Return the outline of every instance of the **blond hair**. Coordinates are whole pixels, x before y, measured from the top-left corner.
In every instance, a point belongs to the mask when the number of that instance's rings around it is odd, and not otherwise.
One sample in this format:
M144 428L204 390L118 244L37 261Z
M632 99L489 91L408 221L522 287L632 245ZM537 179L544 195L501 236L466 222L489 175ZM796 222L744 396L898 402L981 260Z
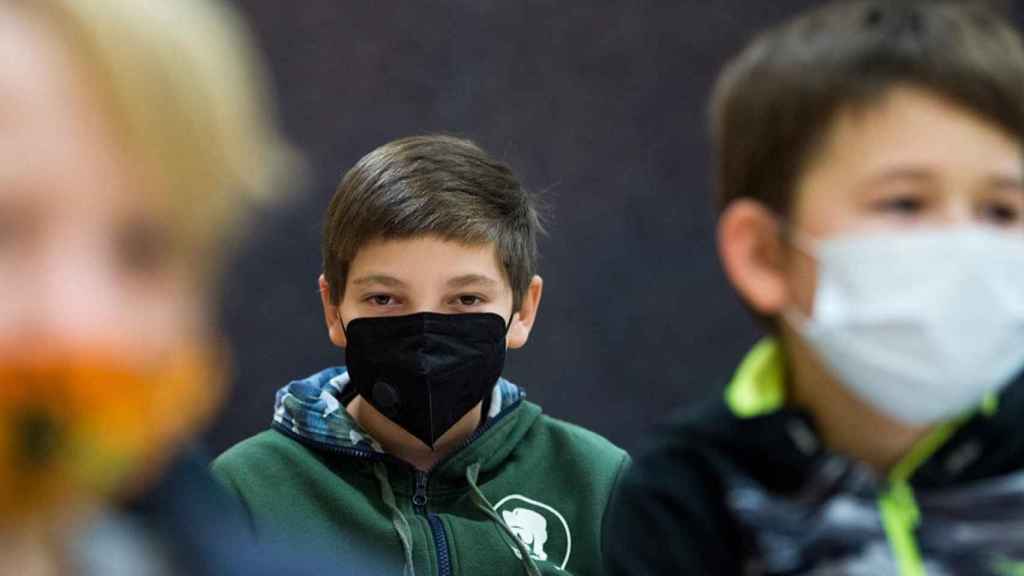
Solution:
M173 224L180 226L191 242L216 253L240 226L252 206L266 201L284 188L282 180L298 166L297 157L276 129L267 79L249 40L248 32L237 13L215 0L31 0L20 5L44 14L70 48L87 81L97 90L134 161L142 162L142 173L156 179L153 193L166 194Z

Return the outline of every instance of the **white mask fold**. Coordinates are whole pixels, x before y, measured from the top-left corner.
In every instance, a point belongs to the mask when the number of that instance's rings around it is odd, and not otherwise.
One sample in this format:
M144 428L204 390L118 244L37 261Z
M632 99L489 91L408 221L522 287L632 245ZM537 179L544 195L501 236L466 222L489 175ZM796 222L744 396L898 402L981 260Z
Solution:
M987 393L999 390L1019 373L1024 365L1024 236L978 227L956 228L849 235L817 241L800 240L800 249L810 252L818 264L816 293L810 319L790 310L785 317L843 385L880 410L905 423L924 424L955 416L981 401Z

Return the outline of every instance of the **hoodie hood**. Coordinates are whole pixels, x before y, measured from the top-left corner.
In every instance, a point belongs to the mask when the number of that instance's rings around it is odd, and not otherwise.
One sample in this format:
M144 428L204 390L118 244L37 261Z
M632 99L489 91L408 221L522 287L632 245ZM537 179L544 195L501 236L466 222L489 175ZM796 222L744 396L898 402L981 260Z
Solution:
M301 441L333 449L365 451L385 455L381 447L348 413L344 406L356 395L355 389L349 387L350 380L346 367L332 367L303 379L294 381L283 387L276 393L274 416L274 426ZM527 396L521 388L501 377L492 389L485 418L480 429L503 417L517 406Z

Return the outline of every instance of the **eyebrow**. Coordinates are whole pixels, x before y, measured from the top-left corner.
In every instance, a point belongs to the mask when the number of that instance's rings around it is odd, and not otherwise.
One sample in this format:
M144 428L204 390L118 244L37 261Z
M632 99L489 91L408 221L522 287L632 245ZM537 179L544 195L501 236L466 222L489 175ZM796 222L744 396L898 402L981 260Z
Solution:
M396 288L402 287L406 286L404 282L394 277L382 274L371 274L353 280L353 285L361 286L370 285L379 285Z
M452 278L447 281L447 285L452 288L462 288L473 285L480 285L490 287L498 285L500 283L490 277L478 274L467 274Z
M903 180L926 181L934 179L934 175L931 171L925 168L911 167L897 167L886 169L870 177L867 182L869 186L892 180Z
M1005 190L1010 189L1019 191L1024 190L1024 178L1017 176L1012 176L1000 174L996 174L987 179L986 184L986 188L993 190Z
M882 171L868 180L868 186L894 180L925 181L931 181L935 175L926 168L906 167L898 167ZM1012 189L1019 189L1024 190L1024 177L998 173L994 173L985 178L984 188L989 190Z

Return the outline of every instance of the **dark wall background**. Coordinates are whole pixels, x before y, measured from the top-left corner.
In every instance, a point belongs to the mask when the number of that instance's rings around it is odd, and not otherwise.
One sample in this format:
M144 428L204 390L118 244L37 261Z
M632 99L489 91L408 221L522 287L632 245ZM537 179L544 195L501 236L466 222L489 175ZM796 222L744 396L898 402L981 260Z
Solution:
M511 164L530 189L543 192L554 212L549 235L541 245L545 292L538 323L527 347L510 354L505 375L522 386L548 413L594 429L628 449L635 449L658 419L675 407L718 393L739 359L757 336L752 323L727 285L714 255L706 102L716 71L758 29L814 3L794 0L634 1L483 0L343 2L336 0L238 0L270 62L285 130L308 156L313 172L300 196L263 217L234 265L225 294L224 321L236 355L236 382L223 416L207 436L218 451L270 424L274 391L286 382L343 361L343 354L328 343L316 287L320 266L319 238L322 214L340 176L365 153L388 140L408 134L441 131L468 136Z

